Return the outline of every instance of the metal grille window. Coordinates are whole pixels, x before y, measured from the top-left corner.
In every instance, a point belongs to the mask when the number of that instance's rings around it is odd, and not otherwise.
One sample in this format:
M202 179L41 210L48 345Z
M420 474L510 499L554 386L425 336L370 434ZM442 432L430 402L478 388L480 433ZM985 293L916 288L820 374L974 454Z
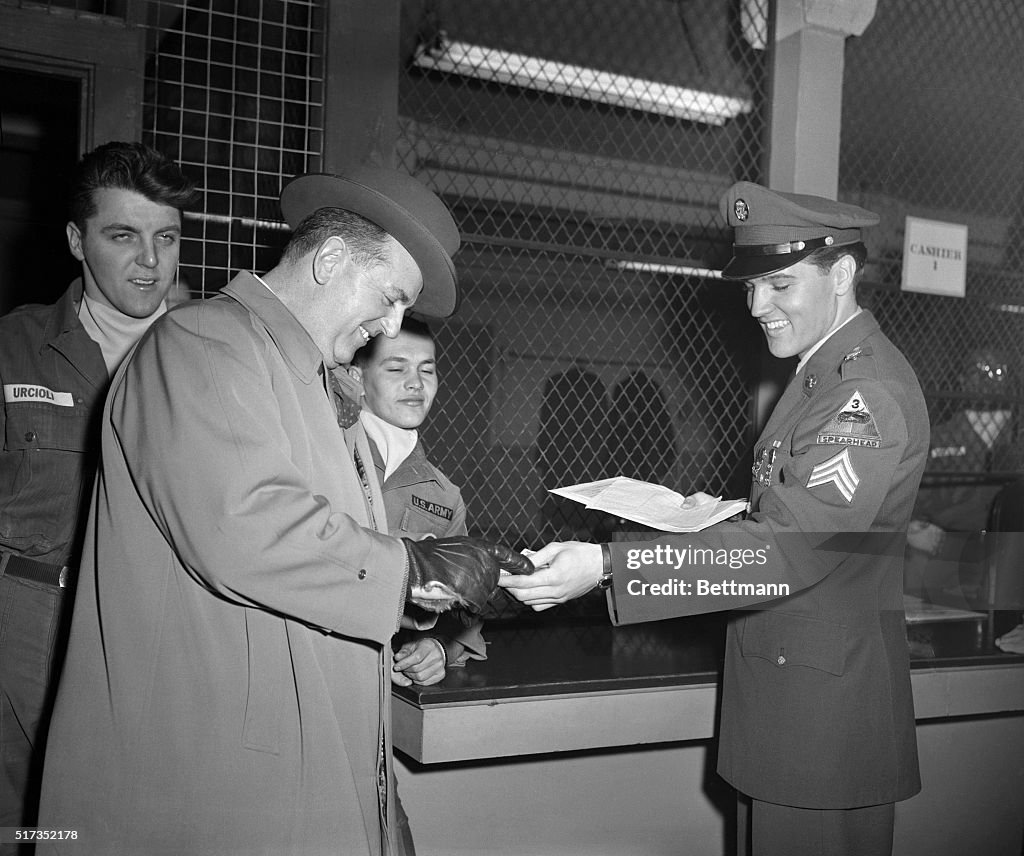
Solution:
M318 169L321 147L323 10L316 0L242 0L214 4L173 0L148 2L145 25L149 28L143 139L177 160L203 191L199 212L187 214L180 275L195 296L214 294L239 270L264 270L274 265L287 236L278 208L279 188L293 175Z

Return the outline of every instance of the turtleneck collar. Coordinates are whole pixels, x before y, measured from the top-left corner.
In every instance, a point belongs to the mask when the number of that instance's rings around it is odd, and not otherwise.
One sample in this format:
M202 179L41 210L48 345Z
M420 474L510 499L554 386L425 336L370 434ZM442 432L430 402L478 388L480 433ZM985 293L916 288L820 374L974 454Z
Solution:
M82 300L78 312L79 319L90 338L100 346L109 376L113 376L124 357L146 330L158 317L166 312L166 303L162 302L157 310L150 316L143 318L130 317L107 305L99 302L83 292Z
M360 414L360 420L368 436L376 445L385 465L385 481L396 471L398 467L415 449L418 439L418 432L414 429L407 429L392 425L364 408Z

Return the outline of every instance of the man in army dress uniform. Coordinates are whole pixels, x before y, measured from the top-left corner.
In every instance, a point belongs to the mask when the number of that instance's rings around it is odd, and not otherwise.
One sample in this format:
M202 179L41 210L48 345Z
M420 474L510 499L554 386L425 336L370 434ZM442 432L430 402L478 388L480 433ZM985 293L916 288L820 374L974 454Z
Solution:
M857 306L856 289L866 255L860 229L877 224L877 216L861 208L811 196L779 193L742 181L724 194L721 211L735 231L734 256L723 271L723 279L745 281L749 308L776 357L800 356L799 366L756 444L749 517L694 533L665 535L644 543L552 543L533 555L536 574L499 583L537 611L573 598L599 585L606 589L612 622L624 624L723 610L738 610L729 625L723 682L718 772L751 801L753 853L759 856L819 856L891 854L895 802L916 794L920 784L903 606L903 545L914 499L927 458L929 434L927 412L917 378L904 357L882 333L871 313Z

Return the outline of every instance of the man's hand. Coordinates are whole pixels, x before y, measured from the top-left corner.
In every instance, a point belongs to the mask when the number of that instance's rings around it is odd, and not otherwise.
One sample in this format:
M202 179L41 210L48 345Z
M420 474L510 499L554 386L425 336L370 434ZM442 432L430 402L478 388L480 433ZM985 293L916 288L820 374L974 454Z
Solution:
M520 601L538 612L580 596L595 587L600 580L603 572L603 558L600 544L576 542L555 543L548 545L529 557L538 569L530 576L502 576L498 585Z
M457 603L474 612L480 612L497 586L500 571L504 570L511 574L527 574L532 572L534 566L522 555L503 545L465 536L418 540L402 539L409 557L409 589L407 599L423 608L438 612L447 610Z
M942 528L922 520L911 520L908 528L907 541L910 546L929 555L935 555L941 547L945 532Z
M446 667L444 649L434 638L425 637L408 642L402 645L394 656L392 671L392 681L398 685L407 686L411 683L429 685L439 682L445 677Z

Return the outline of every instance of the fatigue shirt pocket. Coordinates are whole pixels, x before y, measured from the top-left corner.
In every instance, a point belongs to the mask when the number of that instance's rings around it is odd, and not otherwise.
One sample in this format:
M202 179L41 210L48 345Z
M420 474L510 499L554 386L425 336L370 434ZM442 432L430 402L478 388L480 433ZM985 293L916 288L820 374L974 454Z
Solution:
M283 705L281 695L282 669L288 669L287 656L288 645L284 623L280 618L258 610L245 609L245 623L248 651L248 681L242 739L244 748L275 754L279 754L280 724Z
M844 675L846 662L847 634L845 626L822 620L765 610L746 617L743 628L741 647L743 656L764 659L781 668L808 667L837 676Z
M403 510L399 528L400 532L418 538L429 536L440 537L445 533L450 525L450 520L430 513L420 509L410 503L406 505Z
M72 406L34 403L7 403L6 411L5 451L57 450L61 451L84 452L87 447L89 428L89 409L80 403Z
M7 483L0 506L0 533L9 547L20 550L45 552L63 545L72 538L74 522L69 511L78 501L84 480L90 427L89 409L81 402L70 406L34 402L18 403L6 402L5 407L4 443L0 469L0 478Z

